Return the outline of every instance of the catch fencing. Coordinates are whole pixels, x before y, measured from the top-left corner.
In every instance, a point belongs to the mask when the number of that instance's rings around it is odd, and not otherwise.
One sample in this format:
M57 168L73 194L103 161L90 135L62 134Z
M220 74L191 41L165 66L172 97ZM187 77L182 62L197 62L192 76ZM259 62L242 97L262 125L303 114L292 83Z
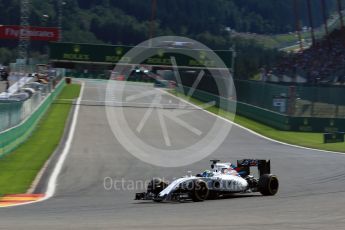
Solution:
M245 81L237 80L235 83L237 95L237 100L241 102L280 113L286 115L294 117L306 117L329 118L345 118L345 86L341 85L324 86L322 85L315 86L301 85L282 85L256 81Z
M333 97L336 93L340 98L343 87L333 91L331 89L323 88L319 89L311 88L319 93L317 97L313 96L311 91L306 91L302 88L290 90L288 86L279 86L261 84L259 88L250 82L245 82L239 85L237 81L237 101L215 95L201 90L195 89L192 97L206 103L215 102L215 105L232 113L247 117L251 119L275 128L280 130L291 131L320 132L330 132L345 131L345 117L339 109L342 105L343 99ZM322 109L314 108L309 110L309 112L305 112L304 116L299 116L300 110L296 109L297 105L292 103L288 96L290 94L297 94L305 100L310 100L314 107L327 106L333 106L338 107L337 113L333 110L326 110L320 117ZM182 91L180 87L176 88L178 92L186 94L190 91L189 87L184 86ZM283 100L286 100L287 104L281 103L277 103L277 109L273 104L275 99ZM286 112L273 111L278 109L282 105L293 108L286 108ZM340 103L338 104L329 104L331 103Z
M6 123L6 127L10 125L14 127L12 127L1 132L0 133L0 157L12 151L27 139L31 134L40 119L45 113L48 109L53 101L59 94L62 90L65 85L65 81L61 80L56 86L52 92L41 92L34 95L28 100L24 102L13 103L9 103L6 105L0 104L0 112L1 124Z

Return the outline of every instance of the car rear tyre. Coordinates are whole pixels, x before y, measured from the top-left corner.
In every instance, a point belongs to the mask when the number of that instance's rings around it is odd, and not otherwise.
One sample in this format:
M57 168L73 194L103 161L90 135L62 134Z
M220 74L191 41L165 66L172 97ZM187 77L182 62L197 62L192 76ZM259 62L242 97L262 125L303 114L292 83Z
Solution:
M271 196L275 195L278 191L279 187L279 183L278 179L275 175L269 174L263 174L259 179L258 188L261 194L265 196Z

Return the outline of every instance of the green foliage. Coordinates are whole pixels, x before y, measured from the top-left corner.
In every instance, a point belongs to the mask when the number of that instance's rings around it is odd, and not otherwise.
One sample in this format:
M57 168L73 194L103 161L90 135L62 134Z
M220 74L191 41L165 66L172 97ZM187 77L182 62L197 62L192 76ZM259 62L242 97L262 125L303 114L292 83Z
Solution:
M284 33L295 30L295 20L293 10L293 0L282 1L274 0L215 0L211 1L203 0L188 1L184 0L166 0L157 2L156 25L156 34L185 35L194 37L203 36L207 33L224 38L226 28L228 27L237 31L265 34ZM65 40L87 38L89 43L98 42L112 43L135 44L142 41L148 37L148 26L151 15L151 0L120 0L116 1L106 0L62 0L62 22ZM31 24L38 26L58 26L59 0L31 0ZM0 0L0 9L1 15L0 24L19 24L19 0ZM320 1L312 1L314 21L316 26L323 24L320 5ZM308 25L306 5L306 1L302 0L297 2L303 25ZM326 1L328 12L335 9L336 0Z
M10 61L11 60L15 57L13 57L14 53L9 49L4 47L1 47L0 50L0 63L6 65L8 65Z
M280 40L275 38L251 39L237 39L233 37L233 32L229 33L229 28L233 31L267 34L285 33L294 31L295 21L293 10L293 0L215 0L211 1L205 0L163 0L157 2L156 18L154 29L154 36L169 35L187 36L200 41L213 49L228 49L235 44L239 54L238 60L242 62L238 64L236 74L244 78L253 75L261 65L269 65L276 57L276 52L257 46L256 41L267 47L276 47ZM63 40L67 42L100 43L135 45L147 39L149 35L151 12L151 0L145 0L49 0L45 1L37 0L31 0L31 24L35 26L57 26L59 19L59 10L58 3L63 1L62 10L62 18ZM19 0L0 0L0 9L1 15L0 24L19 24ZM312 0L314 23L317 26L322 24L322 18L320 2ZM297 1L303 25L308 25L306 5L306 0ZM43 43L32 42L31 49L46 53ZM328 12L334 11L336 4L336 0L326 1ZM7 54L3 54L2 59L10 58ZM9 47L15 48L16 44ZM0 45L4 46L1 41Z

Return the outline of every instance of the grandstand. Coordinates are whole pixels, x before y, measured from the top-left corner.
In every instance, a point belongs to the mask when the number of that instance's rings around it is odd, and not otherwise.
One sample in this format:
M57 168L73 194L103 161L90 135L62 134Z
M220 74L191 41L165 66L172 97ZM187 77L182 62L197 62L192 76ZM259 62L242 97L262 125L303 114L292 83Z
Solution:
M266 77L267 81L278 82L286 82L305 83L314 85L321 84L332 84L345 85L345 28L340 29L336 29L322 39L317 41L308 49L299 51L298 53L292 53L288 54L268 71Z

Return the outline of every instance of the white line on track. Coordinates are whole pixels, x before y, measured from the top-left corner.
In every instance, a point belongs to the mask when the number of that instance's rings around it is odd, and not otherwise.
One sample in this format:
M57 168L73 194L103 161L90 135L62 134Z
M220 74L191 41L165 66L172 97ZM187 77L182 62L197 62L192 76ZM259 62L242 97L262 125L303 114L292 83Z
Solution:
M85 85L84 81L82 84L79 98L77 100L76 106L71 125L67 140L66 141L65 146L57 162L51 175L49 180L45 198L44 199L44 200L48 199L54 195L56 189L57 179L61 171L64 161L65 161L70 149L73 139L77 123L80 106L80 102L83 96L84 89Z
M151 104L153 103L137 102L123 102L115 99L113 100L81 100L79 104L79 105L83 105L88 106L88 104L82 104L85 103L93 103L98 104L96 103L103 104L109 104L115 106L126 106L130 107L131 106L135 107L136 106L160 108L165 106L169 108L169 105L173 110L173 108L180 109L188 109L185 105L170 103L165 104L159 103ZM62 102L65 101L74 101L74 99L61 99L57 100ZM193 106L194 108L198 108L199 111L200 109L200 108ZM78 102L74 103L77 104ZM108 105L103 105L106 106Z
M267 140L272 142L277 143L288 146L301 149L316 151L328 153L338 154L345 155L345 153L341 152L330 151L328 150L323 150L311 148L295 145L279 141L265 136L247 128L229 120L225 118L213 113L206 110L182 98L181 98L169 93L162 89L157 89L165 93L190 105L209 114L219 118L233 125L249 132L250 133Z

